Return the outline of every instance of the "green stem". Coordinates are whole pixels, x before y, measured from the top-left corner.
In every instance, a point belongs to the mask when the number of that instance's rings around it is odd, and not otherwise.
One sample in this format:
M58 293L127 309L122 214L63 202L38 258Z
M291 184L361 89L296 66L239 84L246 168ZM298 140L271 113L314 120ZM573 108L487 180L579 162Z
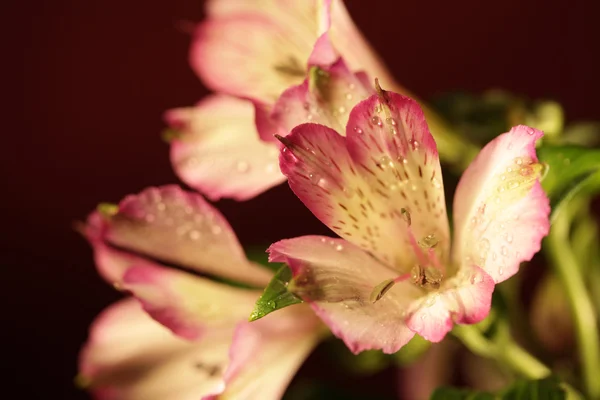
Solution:
M495 360L508 367L515 372L530 379L539 379L547 376L551 374L550 369L513 341L507 338L504 339L501 344L493 341L485 337L481 331L474 325L456 325L452 332L471 352L482 357Z
M568 238L570 218L565 209L556 219L547 239L549 243L545 247L555 268L564 286L574 319L575 327L578 343L579 358L582 364L584 386L589 397L593 399L600 399L600 358L599 338L596 314L590 297L587 291L581 269L577 264L577 260L569 244Z

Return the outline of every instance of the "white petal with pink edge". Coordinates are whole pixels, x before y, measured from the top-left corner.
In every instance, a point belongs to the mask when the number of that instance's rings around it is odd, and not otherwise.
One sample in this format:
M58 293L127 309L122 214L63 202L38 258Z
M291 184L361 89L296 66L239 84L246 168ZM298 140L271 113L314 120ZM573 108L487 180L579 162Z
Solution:
M204 400L221 399L272 400L280 399L289 383L299 367L323 335L323 328L314 314L306 305L299 305L281 310L257 321L249 323L242 323L238 325L230 351L230 363L225 375L225 389L214 395L205 397Z
M409 341L414 334L406 325L404 321L411 302L419 296L420 292L415 286L402 281L388 291L379 301L372 302L373 289L384 281L396 278L395 273L381 264L374 258L359 248L344 240L315 236L307 236L277 242L269 248L270 260L274 262L285 262L292 268L294 279L290 286L290 290L309 302L318 315L330 328L335 335L341 338L352 351L356 353L370 349L381 349L387 353L393 353Z
M103 229L104 241L122 250L205 273L258 285L264 285L269 281L272 274L265 268L253 264L248 261L232 229L223 216L198 194L185 191L174 185L155 188L149 188L136 195L130 195L120 202L117 213L106 218Z
M481 266L498 284L516 273L521 262L529 260L540 248L542 238L547 235L549 228L549 201L541 187L540 180L542 167L537 158L535 150L535 142L544 135L541 131L525 126L518 126L511 129L509 133L502 134L485 146L463 175L457 188L454 201L454 224L455 236L453 254L454 262Z
M167 112L165 118L172 128L179 132L171 142L171 161L178 176L187 184L213 200L217 200L224 197L239 200L247 200L286 180L279 171L277 165L278 145L262 142L257 133L257 126L267 129L260 121L251 102L223 95L213 95L204 99L194 107L174 109ZM278 132L269 132L270 141L274 141L273 134Z
M166 398L176 400L196 400L223 387L223 377L228 360L228 349L232 339L233 327L206 335L201 342L188 342L173 335L170 331L153 320L142 310L138 301L134 299L125 299L111 306L101 313L90 328L90 335L80 354L79 369L79 381L83 384L99 399L122 400L162 400Z
M152 317L173 331L177 335L189 340L197 340L205 333L204 329L208 324L212 328L231 326L239 321L246 320L261 292L257 290L246 290L219 283L184 272L151 264L132 266L123 277L123 288L133 294L142 304L145 311L149 313Z

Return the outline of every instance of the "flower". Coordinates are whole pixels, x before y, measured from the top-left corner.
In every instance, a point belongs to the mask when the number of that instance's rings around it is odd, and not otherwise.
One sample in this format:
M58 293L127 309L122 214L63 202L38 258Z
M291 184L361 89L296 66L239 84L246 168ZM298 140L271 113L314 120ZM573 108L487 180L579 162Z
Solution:
M367 76L378 77L381 82L403 93L408 92L396 83L387 69L354 24L341 0L313 0L299 1L251 0L240 2L228 0L213 0L206 5L207 18L196 29L190 53L191 65L206 86L218 93L205 98L194 107L175 108L166 112L165 119L176 134L171 135L171 161L177 174L184 182L213 200L225 197L241 200L247 200L286 180L277 167L277 160L280 144L273 138L274 133L284 136L298 123L309 122L324 110L347 116L352 107L374 91ZM286 107L290 107L290 95L300 99L302 91L312 91L307 82L324 82L331 76L340 83L335 90L340 97L330 99L324 96L320 100L295 103L303 107L290 114ZM447 129L432 114L430 120L436 124L434 131L448 150L459 145L446 134ZM357 83L349 71L363 71L355 76L361 81ZM321 72L322 76L308 76L313 72ZM341 66L340 55L345 60ZM250 38L246 32L253 32Z
M494 285L517 273L520 262L530 259L540 248L541 239L549 232L549 202L540 185L541 166L535 154L535 143L544 133L525 126L517 126L490 142L465 171L456 190L454 202L454 233L451 245L438 152L421 109L413 99L378 88L378 93L359 103L350 113L344 136L330 128L317 124L303 124L293 129L290 135L280 139L285 146L281 152L280 165L293 191L314 215L342 238L338 239L310 236L279 241L269 248L270 261L289 263L294 276L289 288L309 303L325 323L355 352L370 349L382 349L387 353L394 353L417 333L434 343L442 340L455 323L471 324L481 321L489 312Z
M136 299L130 297L111 306L100 315L92 326L89 339L81 352L79 380L100 399L209 399L228 396L262 399L279 398L297 369L321 337L322 326L308 307L295 308L283 314L250 324L247 319L261 290L234 287L208 279L205 274L252 285L265 285L272 275L265 269L247 260L231 228L225 219L198 194L186 192L173 185L143 190L140 194L127 196L118 206L105 205L89 216L85 232L94 249L96 262L102 276L118 288L132 294Z

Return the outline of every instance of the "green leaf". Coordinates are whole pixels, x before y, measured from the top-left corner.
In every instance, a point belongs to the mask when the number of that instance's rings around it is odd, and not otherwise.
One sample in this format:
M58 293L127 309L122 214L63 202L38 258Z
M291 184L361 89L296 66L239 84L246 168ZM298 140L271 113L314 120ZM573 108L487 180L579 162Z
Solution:
M593 149L577 146L570 145L568 146L543 146L538 149L538 156L541 162L545 163L548 167L547 173L542 182L543 187L550 199L552 210L552 214L551 218L553 221L563 205L584 188L593 188L594 191L600 190L600 149Z
M563 400L567 398L567 393L556 377L549 377L539 380L528 381L524 380L520 380L516 382L504 391L501 398L504 400L527 400L531 399L558 400Z
M431 342L424 339L419 335L415 335L410 341L397 352L393 354L394 359L397 364L403 366L409 365L418 360L431 346Z
M430 400L492 400L499 398L488 392L483 392L471 391L467 389L461 389L449 387L443 387L436 389L430 398Z
M497 394L493 394L488 392L473 391L466 389L443 387L436 389L429 400L493 400L497 399L506 400L563 400L567 398L567 391L556 377L549 377L538 380L519 380L507 388Z
M288 291L288 285L292 277L292 273L290 269L286 264L277 271L277 272L265 289L263 293L256 303L254 309L249 317L249 321L254 321L259 319L274 311L296 304L303 302L299 297Z

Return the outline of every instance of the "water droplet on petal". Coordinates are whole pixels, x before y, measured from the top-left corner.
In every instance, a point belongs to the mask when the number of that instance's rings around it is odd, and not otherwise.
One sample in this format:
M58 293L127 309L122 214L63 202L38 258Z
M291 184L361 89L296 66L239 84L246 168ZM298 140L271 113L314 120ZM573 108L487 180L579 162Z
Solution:
M346 109L344 106L340 106L338 109L338 112L341 114L345 113Z
M335 248L337 252L338 251L342 251L343 250L343 246L341 244L337 244Z
M347 93L345 96L346 100L351 101L353 97L351 93Z
M499 277L500 275L501 277L504 273L503 267L500 267L498 270Z
M436 236L435 234L429 234L421 239L418 243L421 247L426 248L432 248L436 246L439 242L439 240Z
M383 124L380 117L376 116L372 116L371 118L371 122L373 125L382 126Z
M314 173L309 173L308 177L310 182L315 185L318 185L321 178L318 174Z
M507 256L508 255L508 251L507 247L503 246L501 249L501 253L503 256Z
M217 235L221 233L222 231L222 227L218 225L213 225L211 229L211 232L215 235Z
M188 235L190 239L194 240L198 240L200 237L200 232L196 230L191 230Z
M358 127L354 127L354 131L358 134L363 134L363 130L362 129Z
M147 214L145 217L146 222L151 223L155 220L155 216L152 214Z
M508 235L507 233L506 240L508 243L512 243L513 239L513 235L509 233Z
M239 161L236 166L237 171L243 173L248 172L250 168L249 164L247 162L243 161Z

